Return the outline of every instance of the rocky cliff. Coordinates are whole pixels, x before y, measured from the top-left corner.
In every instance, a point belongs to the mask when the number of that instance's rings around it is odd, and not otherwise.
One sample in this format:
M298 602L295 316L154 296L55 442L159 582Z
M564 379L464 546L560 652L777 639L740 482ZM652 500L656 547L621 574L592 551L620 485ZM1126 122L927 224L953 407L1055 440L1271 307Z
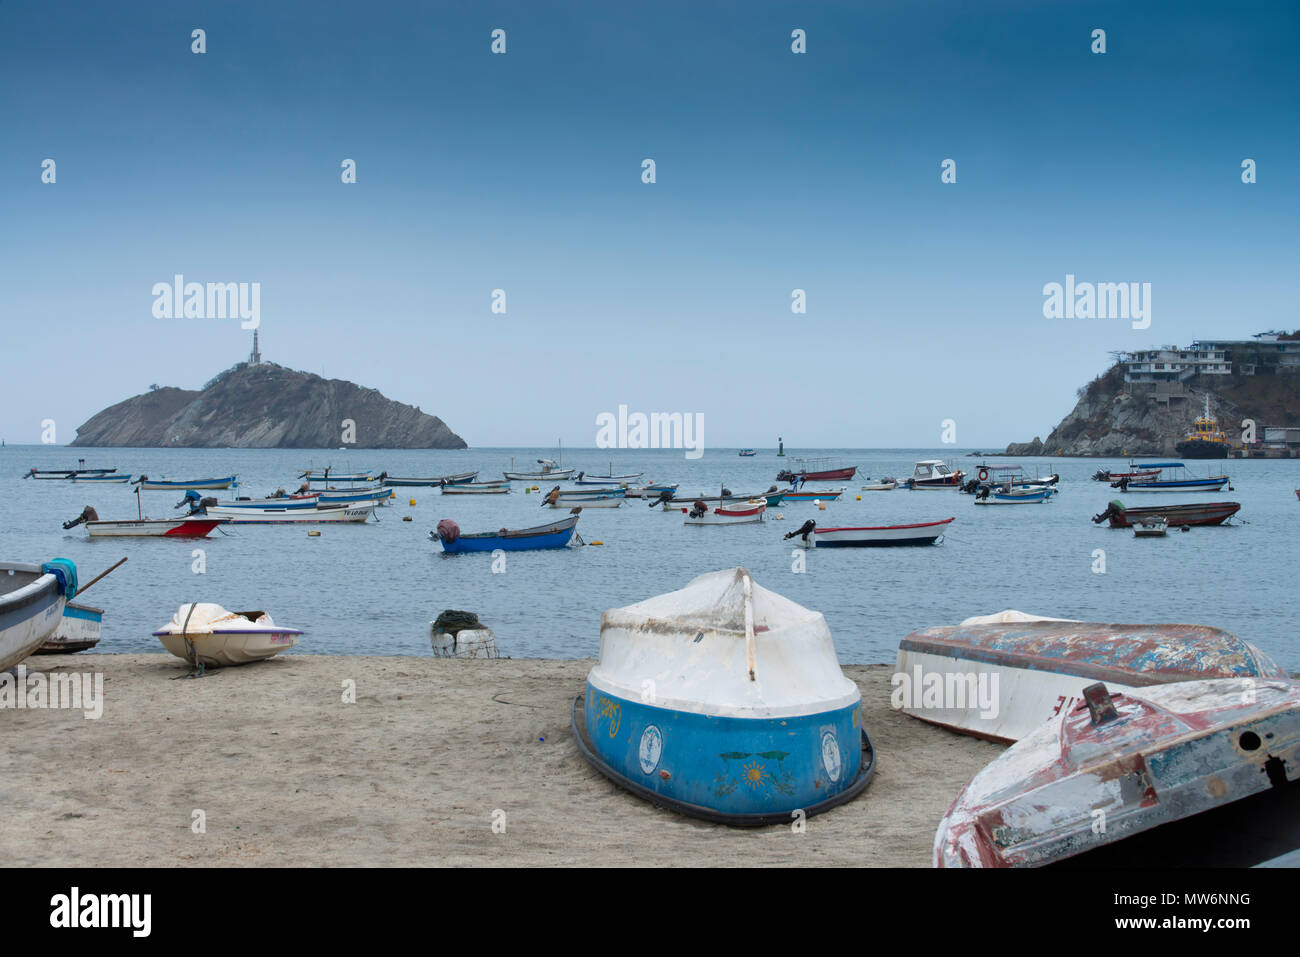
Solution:
M1211 413L1231 442L1239 445L1242 419L1253 419L1257 425L1257 438L1262 438L1263 426L1300 423L1300 375L1199 376L1163 392L1124 389L1123 368L1117 364L1082 389L1076 406L1044 440L1037 437L1030 443L1011 443L1006 450L1007 455L1132 456L1175 456L1175 444L1187 434L1196 418L1203 413L1205 396L1209 394Z
M131 398L103 410L79 427L73 446L120 447L334 448L351 444L358 448L465 448L467 444L438 418L349 382L323 378L270 363L240 364L216 377L201 392L163 387ZM346 442L345 419L355 423L354 442Z

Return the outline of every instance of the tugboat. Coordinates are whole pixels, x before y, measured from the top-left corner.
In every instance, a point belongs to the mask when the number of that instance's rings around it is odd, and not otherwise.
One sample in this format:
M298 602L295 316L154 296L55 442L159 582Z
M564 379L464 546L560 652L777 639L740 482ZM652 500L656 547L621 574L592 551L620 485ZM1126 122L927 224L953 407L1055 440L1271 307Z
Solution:
M1209 416L1209 398L1208 393L1205 398L1205 410L1203 416L1195 420L1193 430L1187 434L1186 438L1176 444L1176 449L1181 458L1194 459L1227 459L1229 450L1229 444L1224 432L1219 430L1217 421Z

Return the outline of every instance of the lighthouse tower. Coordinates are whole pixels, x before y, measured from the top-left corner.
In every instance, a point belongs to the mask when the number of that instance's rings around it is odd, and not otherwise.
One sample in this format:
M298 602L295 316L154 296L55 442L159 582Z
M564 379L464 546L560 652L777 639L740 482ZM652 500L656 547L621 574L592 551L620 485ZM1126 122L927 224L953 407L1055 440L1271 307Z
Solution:
M249 365L255 365L260 364L261 360L261 356L258 343L258 330L254 329L254 341L252 351L249 357Z

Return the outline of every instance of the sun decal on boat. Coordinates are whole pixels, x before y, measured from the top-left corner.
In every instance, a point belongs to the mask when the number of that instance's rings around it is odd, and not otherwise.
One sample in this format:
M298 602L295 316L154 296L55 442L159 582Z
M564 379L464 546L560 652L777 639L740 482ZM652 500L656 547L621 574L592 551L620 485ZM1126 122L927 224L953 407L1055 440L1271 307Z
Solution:
M742 779L752 790L768 784L770 776L765 766L756 761L743 765Z

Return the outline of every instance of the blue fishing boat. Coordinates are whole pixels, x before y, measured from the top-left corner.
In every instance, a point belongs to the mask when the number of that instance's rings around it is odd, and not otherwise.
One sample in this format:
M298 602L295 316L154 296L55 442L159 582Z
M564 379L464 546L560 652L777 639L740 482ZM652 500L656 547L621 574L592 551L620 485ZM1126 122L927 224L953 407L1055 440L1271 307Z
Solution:
M979 505L1033 504L1040 504L1049 500L1054 493L1053 489L1047 486L1031 487L1017 487L1009 485L998 486L981 485L975 493L974 504Z
M602 614L600 660L589 674L585 692L574 700L572 727L580 751L595 768L621 786L659 806L720 823L745 827L790 822L848 801L865 790L875 769L874 754L861 722L859 689L841 670L824 616L754 584L746 568L735 568L698 576L683 589Z
M1194 478L1185 471L1186 465L1181 462L1168 462L1164 463L1145 463L1131 467L1145 471L1159 470L1159 475L1153 478L1147 477L1130 478L1124 477L1111 483L1111 487L1127 492L1198 491L1218 491L1227 485L1231 491L1228 475L1209 476L1204 478Z
M389 488L383 486L374 488L328 489L320 492L317 500L322 507L346 504L373 502L377 503L388 499L393 495Z
M435 530L429 533L430 539L439 541L444 552L450 553L479 551L556 549L566 547L572 538L580 515L570 515L558 521L531 528L519 530L501 529L495 532L462 534L455 522L449 519L442 519Z
M756 455L756 451L753 449L741 449L738 454L741 457L752 457Z

